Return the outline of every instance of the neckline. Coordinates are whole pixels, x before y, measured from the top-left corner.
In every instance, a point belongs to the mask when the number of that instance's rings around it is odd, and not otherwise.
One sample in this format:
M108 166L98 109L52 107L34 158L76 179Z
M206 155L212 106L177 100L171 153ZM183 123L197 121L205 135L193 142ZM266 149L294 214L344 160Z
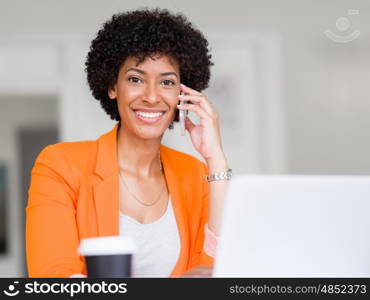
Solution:
M137 220L134 218L123 213L119 210L119 215L121 218L125 218L130 222L134 224L142 227L159 223L168 215L171 208L172 208L171 197L169 196L165 212L157 219L154 221L150 223L142 223Z

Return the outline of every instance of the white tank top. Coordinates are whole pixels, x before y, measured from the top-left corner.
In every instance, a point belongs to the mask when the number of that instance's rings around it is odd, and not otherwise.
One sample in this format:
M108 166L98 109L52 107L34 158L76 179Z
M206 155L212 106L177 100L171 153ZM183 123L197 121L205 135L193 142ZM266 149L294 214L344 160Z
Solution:
M179 257L180 249L180 240L176 221L172 205L171 197L169 199L167 208L164 214L157 220L152 223L146 224L142 224L135 219L119 212L120 218L120 235L131 236L136 244L137 250L133 257L133 265L132 267L133 277L168 277L171 273L176 264Z

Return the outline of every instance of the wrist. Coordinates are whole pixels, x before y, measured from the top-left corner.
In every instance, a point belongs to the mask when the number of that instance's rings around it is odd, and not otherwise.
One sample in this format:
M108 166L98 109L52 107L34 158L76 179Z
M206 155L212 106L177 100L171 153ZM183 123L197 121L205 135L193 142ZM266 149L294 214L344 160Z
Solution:
M218 155L207 159L206 162L208 168L208 172L211 173L219 172L223 171L227 171L229 169L227 161L225 156L222 152Z

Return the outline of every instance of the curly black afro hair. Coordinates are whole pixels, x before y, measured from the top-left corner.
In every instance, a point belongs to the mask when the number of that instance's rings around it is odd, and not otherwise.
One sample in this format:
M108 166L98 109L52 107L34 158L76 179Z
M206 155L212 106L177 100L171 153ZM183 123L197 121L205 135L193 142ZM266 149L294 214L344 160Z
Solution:
M174 14L164 9L143 9L115 14L104 24L91 44L87 59L85 63L88 83L94 97L100 101L102 107L113 120L120 121L120 117L116 101L109 99L108 89L114 86L118 77L120 67L128 57L138 57L138 64L147 58L157 54L170 56L179 64L181 82L196 90L201 91L208 87L210 77L211 55L208 48L208 42L200 31L193 27L186 17L180 13ZM178 122L178 111L174 120Z

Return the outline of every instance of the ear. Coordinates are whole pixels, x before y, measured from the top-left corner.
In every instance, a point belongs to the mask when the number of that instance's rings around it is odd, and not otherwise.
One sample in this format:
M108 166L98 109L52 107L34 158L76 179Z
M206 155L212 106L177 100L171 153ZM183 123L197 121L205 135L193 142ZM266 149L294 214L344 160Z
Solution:
M114 86L108 89L108 94L110 99L112 99L112 100L117 98L117 92L116 83Z

